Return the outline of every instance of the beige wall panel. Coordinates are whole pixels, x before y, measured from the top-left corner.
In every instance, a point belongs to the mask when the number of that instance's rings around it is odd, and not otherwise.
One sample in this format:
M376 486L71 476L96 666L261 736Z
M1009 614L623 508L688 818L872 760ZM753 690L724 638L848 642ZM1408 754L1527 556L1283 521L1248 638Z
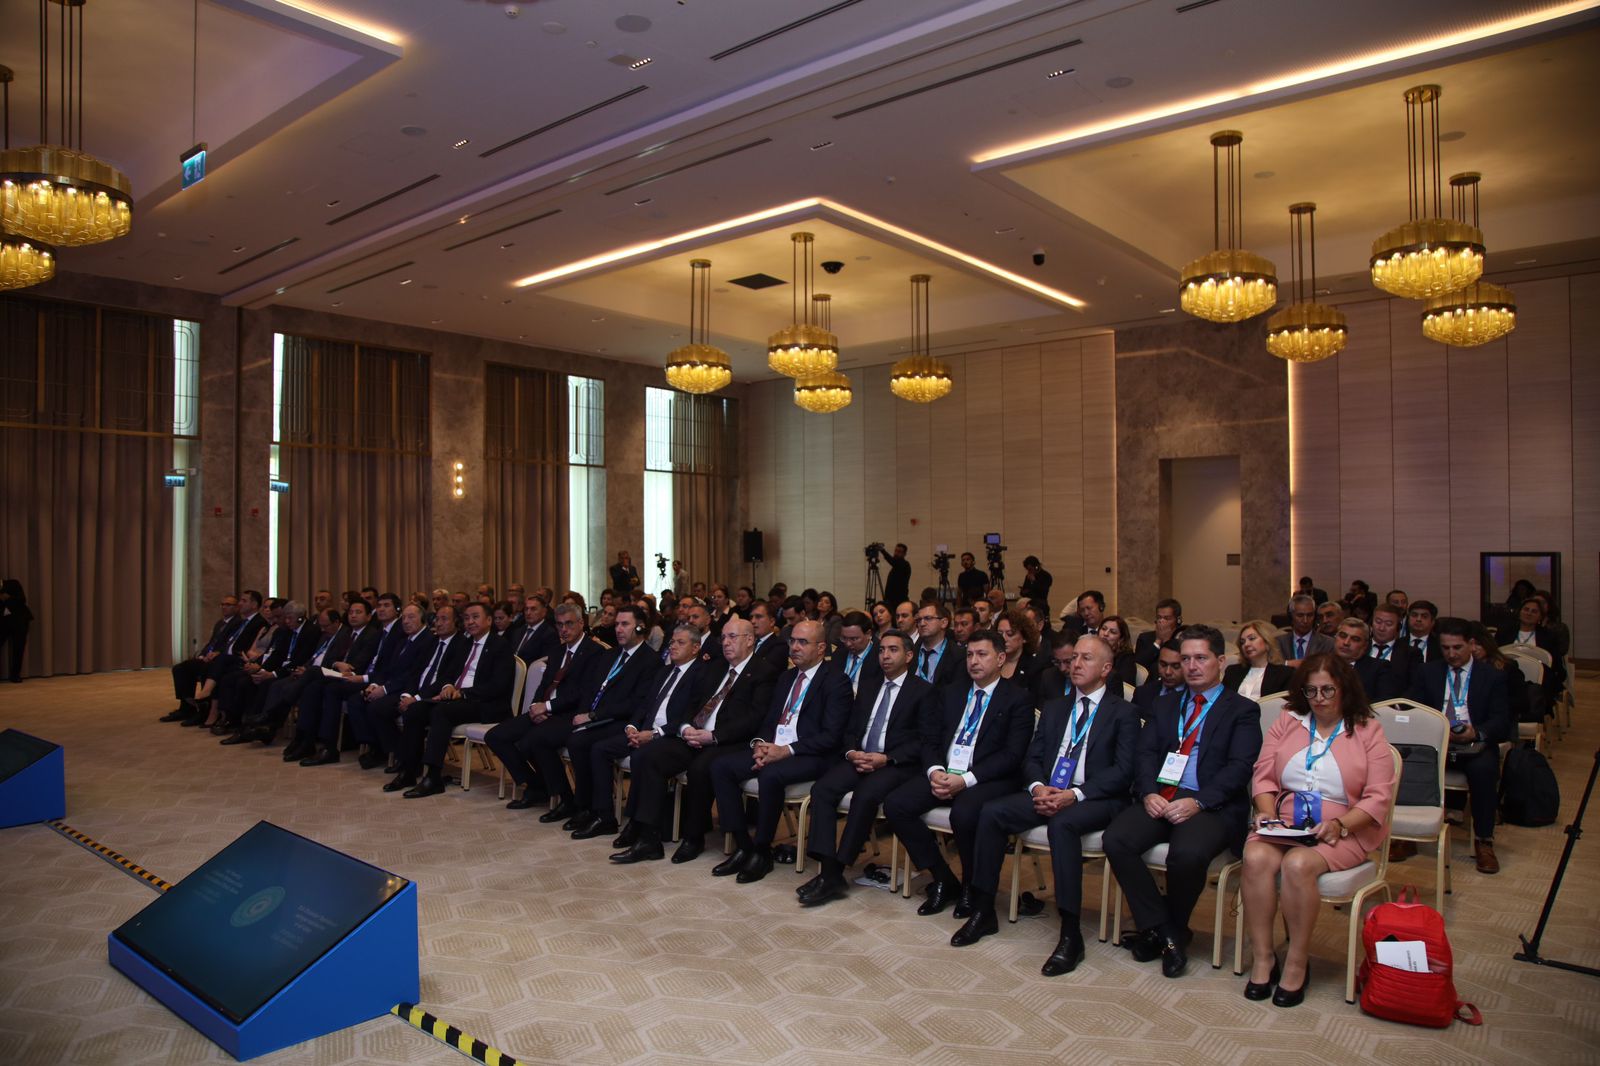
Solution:
M863 437L865 414L865 387L862 371L850 371L856 397L850 406L832 416L834 433L831 469L833 484L833 527L831 541L833 553L833 576L826 587L838 595L841 608L863 605L865 562L858 551L870 538L864 534L864 492L866 468L863 458Z
M1332 593L1341 573L1340 466L1341 439L1333 428L1339 424L1338 355L1331 360L1290 366L1290 442L1293 477L1291 508L1293 559L1291 583L1303 576L1312 576L1319 586Z
M800 563L805 585L831 589L835 562L833 527L834 503L834 451L837 414L817 414L800 410L804 447L799 474L803 485L803 518L804 548Z
M742 480L745 486L747 505L745 528L757 528L763 531L766 562L758 571L758 584L764 575L772 572L777 525L776 506L776 475L775 438L771 428L776 391L768 382L750 386L743 410L743 436L747 449ZM748 578L748 567L741 567L739 577Z
M933 479L933 471L929 456L932 423L930 406L897 401L892 406L892 419L895 431L895 472L897 484L897 516L894 540L906 543L913 566L911 590L913 597L927 577L926 562L931 556L930 509ZM939 475L943 479L948 474L942 470Z
M974 551L980 570L986 566L981 540L986 532L1000 532L1003 538L1008 537L1004 468L1006 460L1002 370L1004 352L997 350L967 355L961 376L966 425L965 458L967 475L960 549Z
M1470 349L1451 349L1448 358L1449 394L1449 436L1451 460L1451 595L1449 604L1439 604L1445 611L1471 617L1478 616L1480 552L1506 550L1509 539L1508 521L1507 422L1505 344L1501 342Z
M1573 466L1572 499L1573 557L1564 561L1564 618L1573 632L1573 656L1588 659L1600 658L1600 540L1600 342L1600 274L1589 274L1570 278L1571 417L1573 434L1571 457Z
M863 411L863 448L864 488L863 505L864 525L863 546L870 541L883 541L891 551L897 540L904 540L898 519L897 500L898 490L895 407L902 404L889 390L889 367L878 366L851 373L854 380L858 374L861 385L854 401Z
M1044 474L1040 491L1044 549L1039 553L1044 567L1052 572L1055 582L1052 607L1058 609L1084 587L1082 514L1084 487L1081 475L1083 460L1083 390L1081 357L1082 341L1049 342L1040 346L1039 374L1043 433L1042 451Z
M1450 587L1449 543L1450 535L1450 463L1448 423L1447 348L1422 336L1415 303L1386 300L1389 315L1391 412L1393 425L1394 586L1406 590L1411 598L1442 602ZM1374 589L1381 598L1388 590Z
M1117 573L1116 484L1116 395L1115 344L1113 334L1101 334L1081 340L1082 382L1081 402L1083 503L1080 519L1083 531L1082 567L1084 587L1099 588L1111 602L1117 602L1117 586L1121 576ZM1130 565L1144 568L1154 561L1130 560ZM1138 612L1133 605L1119 605L1119 610Z
M766 551L771 564L772 581L784 580L795 586L794 576L804 572L806 528L804 521L805 481L803 461L805 440L804 412L792 403L789 386L781 382L777 384L778 396L772 407L772 427L775 440L775 477L776 519L767 538Z
M1337 576L1326 577L1343 589L1352 579L1363 579L1381 596L1393 583L1393 483L1390 382L1390 316L1388 301L1372 301L1347 308L1351 338L1345 350L1331 360L1338 373L1339 415L1338 495L1341 517L1341 568Z
M1009 548L1006 575L1008 587L1019 588L1024 578L1021 560L1030 554L1044 556L1042 505L1040 491L1043 479L1043 409L1039 383L1040 356L1037 344L1003 350L1001 369L1004 439L1001 474L1005 505L1006 527L1002 530Z
M1572 553L1573 409L1565 400L1572 380L1567 278L1517 284L1518 327L1506 340L1507 363L1509 548L1518 551L1560 551L1564 563Z
M967 371L968 357L958 356L947 360L957 383L950 396L930 405L901 404L928 408L930 430L927 455L931 470L931 492L927 512L927 527L931 545L946 544L953 553L970 550L967 534L967 498L973 488L973 478L968 475L969 466L970 424L965 407L975 385ZM912 584L913 594L921 587L914 576ZM971 468L975 474L979 467L974 464Z

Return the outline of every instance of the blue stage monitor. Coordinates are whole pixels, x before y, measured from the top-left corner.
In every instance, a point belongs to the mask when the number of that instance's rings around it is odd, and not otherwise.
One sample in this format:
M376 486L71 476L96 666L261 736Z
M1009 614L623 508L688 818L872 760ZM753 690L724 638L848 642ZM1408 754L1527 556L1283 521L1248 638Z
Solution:
M0 781L6 780L44 757L56 749L57 745L14 729L7 729L0 733Z
M262 820L111 934L168 976L236 1023L247 1019L408 884L406 880Z

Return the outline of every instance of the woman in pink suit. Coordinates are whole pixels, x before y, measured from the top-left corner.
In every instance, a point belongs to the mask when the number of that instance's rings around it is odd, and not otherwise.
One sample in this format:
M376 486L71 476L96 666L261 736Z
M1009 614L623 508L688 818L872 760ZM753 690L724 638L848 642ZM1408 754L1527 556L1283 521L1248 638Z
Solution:
M1389 836L1385 816L1396 784L1391 749L1351 667L1333 654L1309 655L1295 671L1284 712L1266 733L1255 768L1252 789L1255 813L1244 853L1242 886L1244 913L1254 956L1244 996L1255 1001L1271 997L1275 1006L1290 1007L1301 1003L1308 982L1309 944L1320 908L1319 875L1357 866ZM1278 820L1290 826L1311 826L1310 840L1293 840L1261 835L1260 830ZM1288 931L1286 954L1280 965L1275 949L1274 920L1281 905Z

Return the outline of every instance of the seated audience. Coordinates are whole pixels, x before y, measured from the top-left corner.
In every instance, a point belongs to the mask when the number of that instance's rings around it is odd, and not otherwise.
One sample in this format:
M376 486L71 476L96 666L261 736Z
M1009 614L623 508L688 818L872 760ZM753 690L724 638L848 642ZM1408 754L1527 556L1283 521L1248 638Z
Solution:
M1319 606L1329 599L1327 592L1315 586L1312 577L1304 576L1299 579L1297 593L1308 595L1313 598L1313 606Z
M1407 642L1412 652L1413 670L1421 664L1437 660L1439 656L1438 638L1433 629L1438 616L1438 610L1432 602L1425 600L1417 600L1410 603L1407 613Z
M1501 649L1492 631L1480 621L1472 621L1469 645L1475 664L1484 664L1505 674L1508 706L1513 723L1538 722L1546 715L1548 706L1542 690L1530 682L1514 656L1508 656Z
M774 678L788 667L788 642L779 632L771 606L763 601L752 606L750 618L752 633L755 639L754 654L771 668ZM720 658L720 651L727 646L719 642L718 646L708 650L711 658Z
M1347 611L1346 607L1338 603L1330 602L1320 605L1317 609L1317 624L1319 633L1330 638L1336 638L1338 627L1347 615L1351 617L1359 617L1352 611Z
M515 645L515 656L530 667L541 661L548 661L549 657L561 649L561 641L554 624L549 620L550 603L539 591L526 597L522 608L523 625Z
M970 606L958 606L952 610L951 615L950 636L959 645L964 645L970 634L980 628L977 610Z
M1392 683L1393 695L1399 695L1408 690L1410 674L1415 662L1411 647L1403 637L1406 611L1397 605L1385 602L1374 609L1371 627L1371 643L1368 653L1370 658L1388 663L1393 677Z
M1118 693L1110 647L1102 637L1084 636L1074 646L1070 673L1071 695L1046 699L1023 766L1025 789L987 800L981 809L975 843L971 915L951 939L952 946L967 946L999 930L995 908L1000 876L1012 836L1046 825L1060 927L1058 942L1041 969L1045 977L1071 973L1085 954L1080 924L1084 836L1105 829L1129 804L1139 729L1137 710Z
M1243 622L1235 642L1241 661L1226 667L1223 676L1224 687L1254 701L1259 701L1263 696L1285 692L1294 671L1284 664L1276 627L1265 621L1256 619Z
M343 654L306 672L295 702L298 713L295 737L286 747L282 757L285 762L303 762L306 766L338 761L337 738L338 714L324 716L323 695L331 685L330 672L344 681L365 672L377 651L384 634L381 624L373 624L367 602L358 595L349 604L346 620L348 627L348 640Z
M423 622L423 612L417 604L408 604L400 613L395 631L399 634L397 647L388 648L387 640L361 680L361 687L344 696L342 709L352 736L363 748L357 761L362 769L389 768L398 754L400 732L398 715L401 695L417 690L439 640ZM443 612L453 615L447 605Z
M261 738L258 734L262 707L272 682L288 676L307 662L316 650L318 639L315 622L308 619L305 605L290 599L278 611L279 623L273 644L259 661L245 664L239 671L223 681L219 688L218 703L223 713L224 745L234 745Z
M1318 605L1309 594L1296 594L1289 602L1287 611L1290 621L1290 631L1279 636L1279 650L1285 662L1292 667L1309 655L1333 651L1333 638L1316 631Z
M894 626L893 610L887 602L881 601L872 605L870 613L875 641ZM745 617L749 617L748 613Z
M1244 914L1252 945L1252 964L1243 995L1252 1000L1271 998L1275 1006L1292 1007L1302 1002L1309 979L1309 946L1322 904L1317 879L1324 873L1346 870L1362 863L1388 837L1387 815L1397 783L1391 748L1346 659L1324 654L1307 658L1294 673L1285 710L1267 732L1255 764L1251 789L1254 807L1253 829L1244 849L1242 884ZM1313 842L1260 835L1264 827L1308 828ZM1287 929L1287 951L1281 965L1276 954L1275 924L1280 909Z
M833 660L840 665L850 683L852 698L861 691L864 686L876 688L878 669L878 650L873 643L870 619L863 612L853 611L843 616L838 645Z
M1183 662L1179 643L1175 637L1162 645L1159 651L1156 668L1151 672L1145 683L1136 689L1134 697L1135 706L1139 709L1142 718L1148 720L1158 700L1178 694L1185 690Z
M1113 650L1113 684L1137 686L1137 663L1133 640L1125 619L1119 615L1108 615L1102 621L1097 632Z
M839 610L835 595L827 590L818 593L816 613L816 619L824 624L827 644L831 648L836 648L840 642L840 632L844 623L844 617Z
M1139 634L1135 647L1135 659L1138 664L1145 666L1150 673L1154 673L1160 647L1173 638L1183 626L1181 602L1172 598L1165 598L1157 602L1154 613L1154 629Z
M1555 636L1545 625L1546 603L1534 594L1519 605L1516 625L1502 627L1496 634L1499 645L1527 645L1543 649L1551 656L1552 664L1546 669L1543 688L1547 701L1552 705L1565 684L1565 662L1559 653L1561 649Z
M1043 568L1038 557L1034 555L1027 555L1023 561L1025 577L1019 590L1018 596L1027 600L1036 607L1042 619L1049 619L1049 594L1054 581L1051 573Z
M916 646L916 661L913 669L917 676L937 687L960 684L967 677L963 650L947 637L950 618L949 609L943 604L933 603L920 606L914 615L919 636Z
M1334 654L1351 665L1367 700L1374 703L1400 696L1404 690L1399 686L1391 663L1370 657L1368 651L1370 640L1370 631L1366 623L1354 617L1343 619L1336 633Z
M904 632L911 633L915 631L915 617L917 604L907 599L897 603L894 608L894 627Z
M1031 621L1024 612L1015 607L998 614L994 630L1002 638L1004 659L1001 668L1001 676L1031 695L1040 673L1049 663L1048 655L1042 659L1038 654L1038 634Z
M311 766L336 763L340 760L339 727L347 699L360 696L389 661L397 657L408 635L399 624L399 597L392 592L377 596L373 621L368 628L378 635L370 642L371 656L366 658L366 648L360 639L361 631L356 630L349 661L336 663L333 668L341 675L335 678L327 677L314 689L308 689L300 702L299 734L313 739L316 749L301 759L300 766ZM374 738L369 731L357 738L363 744L371 744Z
M1261 744L1258 704L1226 690L1221 683L1225 642L1220 630L1192 624L1178 634L1186 691L1157 701L1142 730L1135 779L1137 804L1120 813L1105 832L1102 846L1130 905L1138 932L1131 948L1136 962L1161 958L1163 976L1178 978L1186 970L1190 915L1206 885L1209 863L1225 849L1241 850L1249 805L1250 778ZM1165 897L1144 861L1144 853L1161 842L1169 843Z
M485 742L516 785L523 789L522 796L509 802L506 808L517 810L547 805L550 795L539 771L530 760L531 735L538 726L550 718L552 705L566 706L581 698L584 681L591 667L608 650L586 632L583 610L571 603L563 602L552 609L559 654L552 652L539 686L510 719L499 724L485 735ZM563 701L563 689L569 694Z
M1100 624L1105 614L1105 597L1100 591L1091 589L1080 594L1076 602L1078 620L1081 626L1082 634L1096 635Z
M305 693L322 678L322 669L342 660L350 649L353 631L343 623L343 618L338 611L330 608L319 613L317 620L320 637L309 658L272 682L263 698L259 721L253 726L251 739L269 744L276 738L288 716ZM296 758L306 755L303 745Z

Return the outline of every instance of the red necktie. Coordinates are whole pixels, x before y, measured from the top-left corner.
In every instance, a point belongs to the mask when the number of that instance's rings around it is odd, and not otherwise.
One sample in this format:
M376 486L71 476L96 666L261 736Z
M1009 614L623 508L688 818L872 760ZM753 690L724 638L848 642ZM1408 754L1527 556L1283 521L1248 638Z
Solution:
M796 711L806 679L804 673L799 673L797 677L780 720L780 725L788 725Z
M1195 695L1193 708L1184 727L1187 733L1180 746L1179 754L1187 756L1191 755L1198 739L1198 730L1193 728L1195 723L1201 714L1205 705L1205 698L1201 695ZM1170 785L1162 787L1161 794L1166 800L1172 800L1177 792L1178 785Z
M459 689L464 687L466 680L473 668L481 645L478 643L473 643L469 656L457 681L455 687Z

